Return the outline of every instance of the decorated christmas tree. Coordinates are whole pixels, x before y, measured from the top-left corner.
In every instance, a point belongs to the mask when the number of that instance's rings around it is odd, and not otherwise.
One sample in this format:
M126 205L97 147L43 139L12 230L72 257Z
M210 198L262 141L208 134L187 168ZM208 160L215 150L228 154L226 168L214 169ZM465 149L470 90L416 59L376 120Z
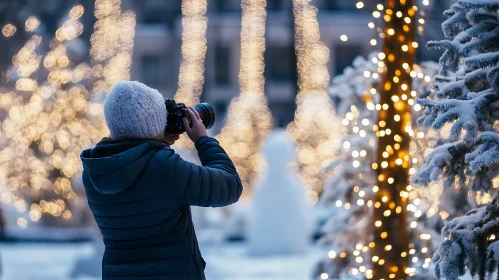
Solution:
M333 78L329 93L335 104L337 114L344 117L342 123L346 128L346 134L342 140L341 156L326 167L336 171L325 184L324 191L319 202L320 207L331 213L321 230L324 235L318 243L328 246L331 250L328 256L321 261L316 272L317 277L325 273L332 278L350 277L357 265L356 259L362 250L368 250L361 244L369 244L371 238L370 234L366 234L369 230L373 193L372 186L377 177L371 167L371 163L375 162L375 144L376 136L371 127L376 121L375 99L379 99L376 88L379 83L379 77L377 73L377 66L371 59L378 61L376 55L371 55L369 61L359 56L354 60L353 67L347 67L342 75ZM361 272L365 272L368 268L364 266ZM375 73L374 77L366 74Z
M367 59L358 56L353 62L353 66L345 69L343 74L334 78L328 92L335 103L337 114L344 117L342 123L347 128L341 150L341 156L326 167L336 170L327 182L324 192L319 202L319 206L329 212L330 216L322 228L323 236L320 240L320 244L328 246L332 249L329 254L317 267L316 276L326 273L330 277L348 277L362 273L369 275L369 248L373 244L370 232L374 195L380 189L373 187L377 174L370 164L376 162L375 154L376 148L376 135L372 127L377 121L378 112L382 107L374 105L379 103L379 94L380 74L385 70L378 65L384 55L372 53ZM408 211L414 213L410 218L409 242L411 247L407 253L414 260L415 276L421 277L427 275L432 252L436 249L438 237L433 223L428 223L424 214L432 204L428 199L420 198L418 191L414 190L408 194L411 202L408 206ZM430 91L429 77L435 74L438 69L436 63L426 62L414 68L413 92L407 97L412 105L412 115L420 114L420 106L415 104L414 97L428 95ZM418 137L413 138L411 142L413 158L421 159L419 147L427 147L423 144L425 139L420 133ZM418 160L413 160L413 164L417 166Z
M38 221L42 216L47 223L50 217L63 217L62 221L68 221L72 218L71 205L77 198L72 186L80 182L81 164L79 157L81 150L109 135L103 118L101 102L110 88L116 81L129 78L129 70L134 37L135 15L130 12L122 12L120 8L121 1L108 1L97 0L95 4L95 15L97 19L91 39L90 62L88 61L89 51L79 38L83 32L84 27L79 19L85 11L82 5L75 5L67 12L55 34L37 34L36 23L32 17L26 20L26 32L31 33L30 37L12 59L12 67L7 70L7 81L3 86L9 90L0 94L0 120L2 125L0 135L0 177L2 192L2 203L12 204L20 212L29 212L29 218L33 221ZM28 223L27 219L21 217L16 221L20 228L25 228Z
M438 278L455 279L467 272L482 279L498 269L499 243L496 239L499 233L499 216L497 187L499 148L498 124L499 74L499 1L471 0L460 0L444 13L449 18L442 24L445 40L427 43L429 47L443 49L444 52L440 59L440 72L434 84L435 91L429 98L419 101L425 108L423 117L419 121L425 127L437 130L449 129L448 136L439 143L427 157L425 163L417 172L413 180L417 184L428 185L442 177L446 188L458 187L477 195L482 206L473 209L464 215L446 222L441 234L444 240L434 258Z

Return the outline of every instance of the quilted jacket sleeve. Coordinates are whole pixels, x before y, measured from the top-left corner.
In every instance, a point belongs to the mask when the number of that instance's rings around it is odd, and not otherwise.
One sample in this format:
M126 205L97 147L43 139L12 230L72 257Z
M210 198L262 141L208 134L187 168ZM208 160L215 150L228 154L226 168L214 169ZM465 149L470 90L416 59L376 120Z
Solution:
M181 204L209 207L210 206L215 207L226 206L231 204L237 202L241 195L243 189L241 181L234 165L226 153L216 139L206 136L199 138L195 144L202 166L200 166L184 160L176 153L171 154L166 161L170 168L166 168L172 172L168 184L172 189L174 195Z

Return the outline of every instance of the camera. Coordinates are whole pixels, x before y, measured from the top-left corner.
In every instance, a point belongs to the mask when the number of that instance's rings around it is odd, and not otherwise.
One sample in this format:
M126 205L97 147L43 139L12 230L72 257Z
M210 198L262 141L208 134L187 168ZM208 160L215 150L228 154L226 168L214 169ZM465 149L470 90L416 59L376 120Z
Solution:
M183 103L177 103L172 99L165 99L165 103L167 111L167 123L165 131L168 132L182 134L185 130L182 119L184 117L188 118L189 124L192 123L185 104ZM215 113L212 106L208 103L200 103L193 107L199 114L201 118L202 122L206 129L210 129L214 125L215 119Z

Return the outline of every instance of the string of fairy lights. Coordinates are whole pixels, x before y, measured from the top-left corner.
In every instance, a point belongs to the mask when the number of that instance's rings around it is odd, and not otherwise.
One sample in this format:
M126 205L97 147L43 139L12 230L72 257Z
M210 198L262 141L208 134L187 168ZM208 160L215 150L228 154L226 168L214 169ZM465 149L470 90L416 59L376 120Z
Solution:
M366 115L360 115L352 105L351 111L347 113L345 117L342 121L343 125L351 127L350 133L359 135L360 137L368 139L369 135L376 132L372 128L373 117L367 118ZM364 261L374 260L379 261L379 257L375 258L369 257L369 250L376 244L369 242L365 244L359 242L352 251L354 258L358 263L358 266L350 268L349 272L353 275L357 275L362 272L368 275L372 275L372 270ZM379 192L379 187L375 186L370 189L364 189L357 187L353 188L354 196L349 200L360 206L365 206L369 208L376 207L376 203L371 199L372 194ZM353 168L360 168L360 162L368 158L372 158L370 149L357 150L352 148L352 144L348 141L343 141L343 152L351 154L353 158L352 162ZM407 206L407 210L413 213L415 219L421 217L424 213L417 207L421 207L422 201L419 192L415 192L413 187L407 187L410 202ZM375 104L373 100L377 100L379 93L374 87L366 91L363 98L366 100L366 108L374 113L383 110L381 105ZM416 84L412 93L413 97L416 96L416 91L431 83L424 77L430 77L418 71L428 71L430 75L436 74L435 69L430 69L415 67L418 77L414 84ZM421 161L425 151L422 150L416 146L412 146L410 152L415 155L412 159L412 165L416 165ZM372 84L378 84L381 76L385 70L383 67L380 71L369 75L364 70L364 76L372 81ZM346 251L338 252L332 249L327 256L332 259L349 257ZM429 252L428 246L422 246L417 253L415 247L409 249L408 255L425 254ZM337 200L335 203L336 207L342 207L348 210L353 206L347 201ZM420 236L423 244L427 244L432 237L427 233L421 232ZM420 144L416 141L423 141L426 136L421 132L416 132L417 138L412 141L415 144ZM428 268L431 260L431 256L427 256L424 260L421 268ZM427 212L428 217L435 214L438 209L434 204ZM371 60L373 68L377 68L379 60L378 55ZM415 229L418 225L417 220L410 223L410 228ZM416 113L421 109L412 105L412 110ZM327 273L324 273L320 276L324 279L329 279ZM390 216L393 210L385 214ZM373 163L374 167L379 163ZM428 195L434 194L434 190ZM418 146L426 145L422 143ZM369 174L363 174L364 177ZM368 94L373 97L366 96ZM373 168L373 172L377 171ZM411 268L409 271L415 270Z
M248 199L255 188L263 167L263 160L260 150L261 143L272 128L272 118L268 108L264 90L264 60L263 56L265 49L266 0L243 0L241 4L242 8L241 37L241 52L239 76L240 96L232 100L226 120L225 126L217 137L230 156L236 166L244 187L242 199Z
M204 64L207 47L206 35L207 25L207 19L206 15L207 7L207 0L182 0L182 43L181 47L182 57L182 62L180 66L178 81L178 89L173 99L180 100L188 106L192 106L199 103L200 98L204 81Z
M409 169L411 164L411 157L409 153L409 145L413 132L411 125L411 114L407 95L412 89L412 78L409 74L415 62L415 48L410 44L415 41L414 20L416 11L411 0L391 1L385 10L385 21L383 47L383 51L386 55L386 67L380 87L380 103L382 107L379 113L378 124L373 127L378 138L377 161L372 167L377 171L378 177L375 194L373 214L373 247L371 251L372 258L379 258L378 262L373 259L372 264L373 275L380 279L405 278L406 274L411 276L416 272L409 262L407 251L414 249L414 244L409 239L407 225ZM416 263L419 259L415 256L412 261Z
M392 279L398 277L413 276L416 272L415 267L408 265L401 268L389 264L390 260L373 254L376 250L372 250L377 246L382 246L381 251L390 252L394 247L390 244L378 244L371 242L367 244L356 244L353 254L358 265L349 269L349 273L353 275L364 274L365 278L372 279L376 275L376 279L382 279L381 276ZM372 166L373 170L392 168L392 166L402 166L408 169L408 173L412 175L416 170L410 164L417 164L417 158L411 158L408 151L404 154L400 153L400 145L403 136L393 134L386 121L382 119L372 127L368 120L354 120L354 115L351 111L342 122L345 126L353 121L358 123L353 132L363 137L361 133L367 129L373 129L379 138L393 136L394 144L386 146L386 150L382 152L379 163L375 162ZM389 195L378 195L380 201L366 200L364 191L353 190L358 195L357 204L380 209L384 205L388 205L387 209L383 209L381 217L389 217L393 214L398 214L405 210L412 212L416 219L423 214L417 207L422 203L411 185L407 185L399 194L402 200L406 201L411 198L412 203L407 204L404 210L401 206L389 201ZM382 18L385 22L390 22L392 17L402 18L406 24L401 28L408 33L409 24L415 20L415 15L418 8L414 6L408 10L409 14L404 15L400 10L385 9L384 4L378 4L372 14L374 20L368 23L368 27L377 30L379 38L383 39L387 36L399 36L401 40L401 52L415 51L419 44L415 41L402 44L405 38L396 34L394 29L390 28L384 29L376 25L376 19L381 18L383 10L385 14ZM408 104L416 113L422 109L416 104L414 99L417 95L416 91L410 89L410 84L400 84L400 92L407 91L411 93L390 96L395 109L401 109L402 104ZM364 71L364 77L378 79L386 75L386 59L392 62L395 58L393 53L387 52L379 52L378 56L372 58L372 62L378 66L377 72ZM431 82L431 77L418 71L418 66L407 63L402 63L402 69L395 69L395 74L391 79L396 86L400 81L400 76L402 71L406 72L410 77L421 79L427 83ZM410 115L401 116L395 113L392 117L395 122L405 121L404 125L407 136L415 136L409 120ZM384 111L389 109L389 103L376 103L370 98L366 105L369 110ZM383 219L374 221L375 234L381 235L377 239L390 240L386 231L377 232L376 229L383 228ZM349 142L345 141L342 148L347 152L351 152L353 156L366 157L366 151L351 151ZM402 259L415 254L414 244L409 244L409 248L395 258ZM330 259L345 258L347 253L330 251L328 255ZM385 179L382 171L377 180L393 184L395 180L391 177ZM423 33L425 20L420 17L417 29L419 34ZM335 206L350 209L350 203L338 200ZM431 235L427 233L421 233L420 238L424 241L431 239ZM424 259L423 268L428 268L431 261L431 256ZM375 47L379 41L375 38L371 38L369 43ZM373 188L373 193L380 193L380 188L377 183ZM321 273L320 279L330 279L328 273ZM357 2L356 7L361 10L364 6L364 2ZM340 41L348 41L348 36L344 34L340 36ZM379 94L378 89L372 88L369 92L374 95ZM421 131L416 134L420 139L425 137L425 133ZM416 221L412 221L410 227L414 229L418 226ZM411 261L414 265L420 260L416 257L412 257ZM428 253L428 247L421 247L421 253ZM391 267L380 273L375 270L384 270L384 264ZM352 161L355 168L360 165L360 161ZM400 0L399 4L405 5L408 1ZM424 0L422 5L429 5L428 1ZM390 162L384 159L390 158L395 155ZM373 266L365 261L372 261ZM387 84L383 85L387 91Z
M295 50L297 58L298 84L297 108L294 121L286 129L297 144L298 156L297 154L298 168L307 188L306 192L308 200L313 203L317 202L329 173L320 170L339 154L337 148L340 145L343 127L335 115L332 103L326 92L330 81L327 65L329 58L329 50L320 40L320 32L317 17L317 9L310 4L310 0L293 0L293 8L295 23Z
M76 5L70 12L70 16L56 32L55 40L52 46L53 50L47 53L44 58L37 53L42 41L42 37L38 35L33 35L12 59L12 67L9 72L15 72L19 77L15 83L15 92L7 93L2 95L2 107L9 110L9 117L3 121L2 131L3 137L2 142L6 144L2 152L2 182L9 182L9 188L2 195L2 203L12 203L19 212L23 212L30 208L29 215L32 221L38 221L44 213L54 216L61 216L65 219L70 219L72 214L68 207L67 202L75 199L76 195L72 190L70 178L77 172L77 155L74 151L78 142L72 142L65 128L72 123L67 119L74 119L76 113L82 112L81 97L78 87L64 94L60 87L70 82L73 77L73 73L78 76L78 70L71 68L64 41L70 41L78 37L83 31L83 27L78 20L82 13L77 14L73 11L83 8ZM43 200L30 202L23 195L27 192L36 194L44 189L50 189L62 198L49 201ZM49 72L47 76L47 83L40 86L35 78L34 74L42 64ZM63 105L72 98L77 106L59 106L52 108L44 102L49 98L54 98L58 104ZM38 149L46 158L34 157L30 152L29 147L30 143L38 143ZM34 17L30 17L26 22L26 32L32 32L36 29ZM53 167L61 170L62 175L49 181L49 172ZM31 166L24 166L20 163L13 166L5 163L10 161L18 161L31 162ZM19 227L24 228L28 225L25 218L20 217L17 221ZM30 97L28 103L24 103L25 97Z
M130 12L121 13L120 0L107 1L97 0L95 4L95 15L97 19L94 32L91 38L91 63L86 62L76 63L71 59L71 53L79 50L72 45L78 40L84 28L80 20L85 11L83 5L75 5L70 10L48 45L47 52L43 47L46 39L39 35L33 35L12 59L12 66L4 73L7 80L5 86L14 84L11 92L0 93L0 109L9 113L2 121L0 136L0 173L1 203L12 204L19 213L28 212L28 216L19 217L16 222L20 228L27 228L29 219L35 222L46 216L62 217L67 222L73 217L71 205L78 197L72 188L81 181L77 178L81 172L81 163L79 155L83 149L100 140L109 133L104 123L100 94L104 95L116 81L129 78L129 74L134 35L135 15ZM25 21L25 29L27 33L34 32L40 25L40 20L33 15ZM8 24L1 30L5 37L12 36L17 29Z
M96 0L94 13L97 20L94 26L94 32L91 37L91 45L90 54L94 64L92 68L93 82L93 95L96 100L102 99L110 91L114 84L121 80L128 80L130 77L130 71L132 55L134 44L136 17L134 13L130 11L121 12L121 0Z
M207 48L206 32L207 30L207 19L206 15L207 9L207 0L183 0L181 8L182 12L182 44L181 46L182 60L179 71L178 82L178 88L176 93L174 99L180 102L184 103L188 106L193 106L199 103L204 82L204 78L205 60ZM194 152L194 146L186 135L181 135L180 139L176 142L176 146L180 148L184 153L185 158L190 156L189 152Z

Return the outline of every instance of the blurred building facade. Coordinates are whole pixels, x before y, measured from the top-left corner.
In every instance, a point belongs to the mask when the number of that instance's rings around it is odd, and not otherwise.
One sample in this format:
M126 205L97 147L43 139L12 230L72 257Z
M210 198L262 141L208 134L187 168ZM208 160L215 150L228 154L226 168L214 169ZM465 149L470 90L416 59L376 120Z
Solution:
M173 97L177 88L179 66L181 62L181 1L147 0L123 0L123 8L135 11L137 15L137 24L131 78L145 83L160 90L167 97ZM205 67L205 79L202 100L213 104L219 116L215 130L219 130L223 124L223 117L231 100L239 94L238 77L239 72L241 15L240 0L208 0L208 10L207 49ZM293 120L296 94L296 59L294 55L292 0L267 0L267 9L265 67L265 91L276 126L284 126ZM328 68L331 76L341 74L344 68L350 65L357 55L366 55L371 51L379 49L381 41L378 37L378 45L372 46L369 42L371 38L376 38L376 30L366 27L372 19L371 12L377 7L375 1L364 1L365 8L361 10L356 9L356 1L346 0L315 0L311 2L319 9L318 16L322 40L330 50ZM421 42L436 38L441 38L440 23L443 19L442 12L452 0L431 2L425 15L426 21L424 38L420 38ZM439 54L427 50L422 43L418 60L437 59ZM340 35L347 35L348 41L341 41Z
M181 52L181 1L161 0L123 0L122 10L134 10L137 16L137 22L131 79L141 81L160 90L167 97L173 97L177 89L179 67L182 59ZM241 0L208 0L208 10L207 51L205 69L205 79L202 100L213 104L219 116L214 132L218 132L223 125L225 112L232 99L239 95L238 77L240 56ZM265 55L265 91L276 126L285 126L293 119L295 106L296 88L296 58L294 54L292 0L267 0L266 50ZM355 6L357 1L347 0L313 0L313 5L317 7L322 41L330 50L328 66L331 77L340 74L345 67L349 66L357 55L366 55L371 51L380 48L380 39L377 46L371 46L368 41L376 35L376 31L368 28L367 24L372 20L371 12L377 3L373 1L364 1L365 8L359 11ZM9 22L18 27L19 31L9 38L0 34L0 91L9 80L8 76L12 63L12 58L33 34L21 31L28 16L36 16L42 23L35 33L44 37L48 43L71 7L77 4L82 4L86 11L80 20L84 26L81 42L86 50L90 49L90 39L95 21L93 11L94 1L25 0L0 1L0 28ZM442 12L455 0L431 0L428 11L424 16L426 20L425 31L419 40L420 44L418 60L438 60L440 51L429 51L423 46L426 41L443 38L440 25L443 20ZM92 219L80 209L86 209L86 204L78 204L73 219L85 223ZM8 112L0 109L0 120L4 119ZM348 41L340 41L340 35L348 35Z
M123 10L133 10L137 15L137 24L131 78L141 81L158 89L167 97L173 97L177 89L179 68L181 61L181 1L149 0L123 0L122 5ZM213 103L219 116L214 132L218 132L224 121L223 117L232 98L239 95L238 77L240 54L241 0L208 0L208 11L207 50L205 68L205 80L202 100ZM296 58L294 54L292 4L292 0L267 0L267 10L265 68L265 91L276 126L285 126L293 119L295 106L296 86ZM329 71L331 76L339 74L349 65L357 55L367 55L370 51L380 49L381 39L375 47L370 45L369 40L376 37L376 31L367 27L368 22L372 21L371 11L375 9L378 1L364 1L365 8L359 10L355 7L358 1L346 0L313 0L312 4L319 9L318 16L322 40L330 50ZM27 16L34 15L41 19L45 31L52 35L62 15L73 5L80 1L85 7L83 41L87 44L93 28L93 1L19 0L15 1L0 1L0 26L10 22L17 23L20 27ZM430 51L424 46L427 41L443 38L440 25L444 18L442 13L454 0L417 0L427 4L418 6L424 7L423 16L426 21L424 33L419 39L418 61L437 60L440 55L440 51ZM5 74L4 70L10 66L12 57L22 46L27 39L24 33L18 31L13 38L0 37L0 74ZM348 41L340 41L340 35L348 35Z

